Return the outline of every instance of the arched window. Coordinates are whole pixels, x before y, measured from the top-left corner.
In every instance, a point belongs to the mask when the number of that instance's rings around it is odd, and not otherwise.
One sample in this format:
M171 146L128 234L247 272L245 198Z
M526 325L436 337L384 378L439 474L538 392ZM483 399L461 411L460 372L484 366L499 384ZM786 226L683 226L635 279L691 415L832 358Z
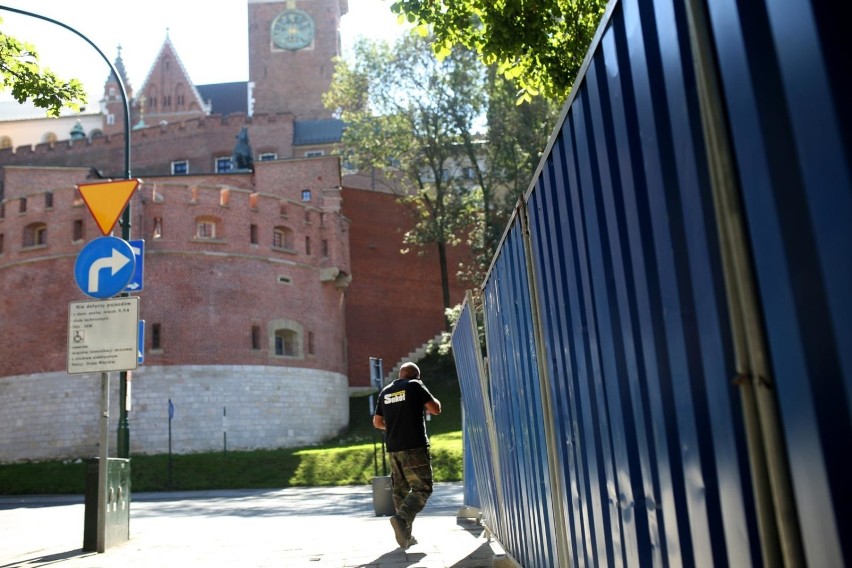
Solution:
M219 218L208 216L196 217L195 239L204 240L215 240L221 238L220 223Z
M281 249L292 251L294 250L294 237L293 230L285 226L276 226L273 230L273 237L272 248Z
M302 345L303 330L301 325L296 321L285 319L280 319L268 322L268 328L270 341L269 350L271 356L278 357L303 358Z
M47 226L43 223L31 223L24 228L23 241L23 247L28 247L43 246L47 244Z

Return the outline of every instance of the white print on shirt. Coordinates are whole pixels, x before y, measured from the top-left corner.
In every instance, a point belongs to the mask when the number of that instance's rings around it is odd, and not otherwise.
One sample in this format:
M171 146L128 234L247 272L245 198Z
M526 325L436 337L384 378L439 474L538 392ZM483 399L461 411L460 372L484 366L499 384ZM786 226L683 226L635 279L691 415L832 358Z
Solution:
M384 403L389 404L401 402L405 402L405 390L392 393L387 393L384 398Z

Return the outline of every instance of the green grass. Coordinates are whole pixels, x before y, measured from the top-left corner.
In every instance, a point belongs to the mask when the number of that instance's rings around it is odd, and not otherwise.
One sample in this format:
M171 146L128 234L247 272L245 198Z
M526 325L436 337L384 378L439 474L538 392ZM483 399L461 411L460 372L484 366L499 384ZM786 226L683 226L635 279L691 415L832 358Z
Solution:
M379 436L372 426L367 398L352 398L350 402L350 427L338 437L319 446L308 448L290 448L244 452L237 451L172 455L170 472L168 455L131 456L131 487L134 492L255 488L278 488L298 486L329 486L369 484L372 477L384 474ZM420 365L428 387L442 403L443 413L427 422L432 448L434 477L436 481L458 481L462 475L462 445L460 397L458 384L453 370L446 362L435 357L428 357ZM11 495L38 494L83 494L87 465L81 461L48 461L0 465L0 494Z

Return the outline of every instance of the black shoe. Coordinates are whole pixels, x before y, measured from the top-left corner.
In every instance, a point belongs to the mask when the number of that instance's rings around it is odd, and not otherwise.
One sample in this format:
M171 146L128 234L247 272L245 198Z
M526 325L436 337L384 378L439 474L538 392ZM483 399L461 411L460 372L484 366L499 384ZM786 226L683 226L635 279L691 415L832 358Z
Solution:
M405 520L398 515L391 516L390 522L393 528L395 535L395 539L399 546L407 549L409 540L407 532L407 524Z

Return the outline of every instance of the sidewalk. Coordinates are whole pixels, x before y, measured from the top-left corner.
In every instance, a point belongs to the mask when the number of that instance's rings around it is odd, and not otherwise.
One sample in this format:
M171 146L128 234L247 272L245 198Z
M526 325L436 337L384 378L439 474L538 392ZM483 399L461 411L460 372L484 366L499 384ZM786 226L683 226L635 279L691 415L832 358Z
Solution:
M54 566L65 568L111 568L210 567L259 568L263 567L482 568L499 565L503 554L497 542L487 542L482 527L472 521L455 518L462 505L461 483L438 483L426 507L414 524L414 534L420 543L404 551L396 545L388 517L375 517L370 486L200 492L142 493L131 496L130 541L107 549L103 554L83 552L84 508L82 496L0 497L0 568Z

